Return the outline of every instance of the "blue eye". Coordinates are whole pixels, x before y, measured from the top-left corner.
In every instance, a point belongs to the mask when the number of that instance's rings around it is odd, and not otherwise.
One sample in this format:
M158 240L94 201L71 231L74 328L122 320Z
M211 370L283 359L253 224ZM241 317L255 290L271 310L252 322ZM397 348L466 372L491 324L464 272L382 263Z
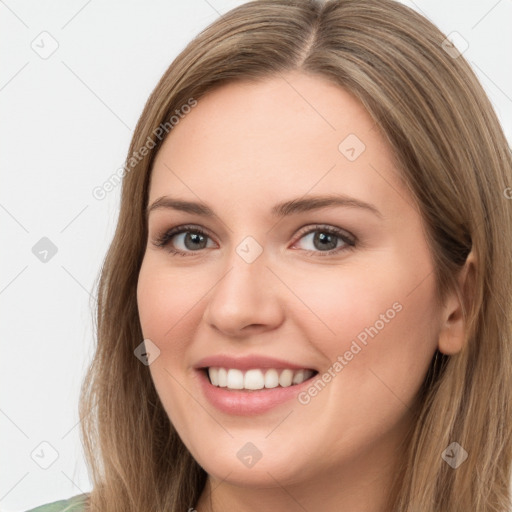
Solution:
M207 233L202 229L196 226L179 226L166 231L157 237L153 243L159 247L165 247L172 255L187 256L191 256L204 249L211 247L207 242L211 239ZM339 252L349 250L354 248L356 244L356 238L347 232L336 227L320 225L312 228L302 234L298 240L309 238L309 242L318 250L304 249L307 254L323 256L330 256ZM176 249L175 244L181 244L185 249Z

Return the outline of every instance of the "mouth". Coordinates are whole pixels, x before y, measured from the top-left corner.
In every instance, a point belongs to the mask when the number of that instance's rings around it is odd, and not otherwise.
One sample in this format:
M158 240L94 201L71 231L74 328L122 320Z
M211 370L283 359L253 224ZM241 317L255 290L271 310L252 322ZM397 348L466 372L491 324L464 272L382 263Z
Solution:
M295 387L315 377L318 373L316 370L307 368L298 369L284 368L254 368L243 370L236 368L229 368L212 366L199 369L213 386L227 390L238 391L247 391L252 392L267 389Z

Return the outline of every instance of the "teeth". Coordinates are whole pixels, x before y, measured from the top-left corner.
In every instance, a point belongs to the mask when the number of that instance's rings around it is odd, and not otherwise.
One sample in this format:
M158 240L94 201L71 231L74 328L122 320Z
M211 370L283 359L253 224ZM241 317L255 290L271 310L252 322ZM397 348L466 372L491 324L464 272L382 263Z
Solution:
M299 384L305 380L304 377L304 371L302 370L300 370L294 374L292 382L294 384Z
M217 376L218 380L218 384L216 384L220 387L226 387L227 385L227 373L225 369L223 368L218 368L218 374Z
M262 372L257 369L251 369L253 370L248 370L243 378L243 386L245 389L256 390L264 388L265 384L265 379Z
M227 387L231 389L244 389L244 376L241 370L235 369L229 369L227 372Z
M273 388L278 386L279 384L279 375L276 369L270 369L265 373L264 384L265 388ZM256 370L260 373L263 373L258 370Z
M279 382L280 386L284 387L288 387L292 384L293 376L293 371L289 369L286 369L281 372L281 374L279 378Z
M211 383L215 386L238 390L242 389L253 390L257 390L265 388L286 387L299 384L310 378L315 373L311 370L303 369L298 370L286 369L282 370L274 369L249 369L245 373L238 369L229 369L218 367L209 367L208 372Z
M218 376L219 372L219 368L213 368L213 367L209 369L209 376L212 384L216 386L219 386L219 380Z

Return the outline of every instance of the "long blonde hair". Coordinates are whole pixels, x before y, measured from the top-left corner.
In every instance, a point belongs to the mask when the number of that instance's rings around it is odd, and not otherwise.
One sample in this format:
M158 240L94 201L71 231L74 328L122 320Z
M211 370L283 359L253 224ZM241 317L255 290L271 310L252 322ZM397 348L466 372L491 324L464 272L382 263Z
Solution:
M161 404L148 369L134 355L134 349L143 341L136 300L137 280L147 241L146 210L151 165L164 139L154 135L183 105L232 80L257 81L295 69L327 79L350 92L362 102L393 150L402 176L417 200L434 260L439 300L450 290L458 290L456 278L470 251L475 256L476 268L473 293L464 299L467 334L464 349L454 356L437 353L417 400L417 418L403 455L401 469L388 501L393 512L509 512L512 447L512 200L512 160L508 145L490 101L464 57L445 50L445 35L417 12L392 0L265 0L246 3L226 13L199 34L174 60L149 97L135 130L128 153L129 160L152 139L154 147L131 162L123 179L120 212L115 234L99 276L95 355L84 381L80 401L81 434L93 487L88 499L89 509L104 512L141 512L184 511L195 505L205 485L206 475L179 438ZM455 470L440 455L454 441L468 451L468 459Z

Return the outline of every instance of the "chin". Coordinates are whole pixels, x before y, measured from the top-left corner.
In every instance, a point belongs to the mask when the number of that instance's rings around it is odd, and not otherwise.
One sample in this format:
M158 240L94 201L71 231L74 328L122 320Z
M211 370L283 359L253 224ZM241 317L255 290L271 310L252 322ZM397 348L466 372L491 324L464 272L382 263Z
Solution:
M312 467L307 465L305 460L303 465L298 461L296 452L287 453L274 449L271 455L261 454L261 458L257 459L258 455L255 449L249 445L242 444L242 449L238 448L239 443L233 443L237 445L231 449L222 449L220 454L210 450L202 456L193 455L200 465L211 477L230 484L242 487L274 487L278 485L291 485L303 481L311 471ZM253 459L251 460L251 450L253 450Z

